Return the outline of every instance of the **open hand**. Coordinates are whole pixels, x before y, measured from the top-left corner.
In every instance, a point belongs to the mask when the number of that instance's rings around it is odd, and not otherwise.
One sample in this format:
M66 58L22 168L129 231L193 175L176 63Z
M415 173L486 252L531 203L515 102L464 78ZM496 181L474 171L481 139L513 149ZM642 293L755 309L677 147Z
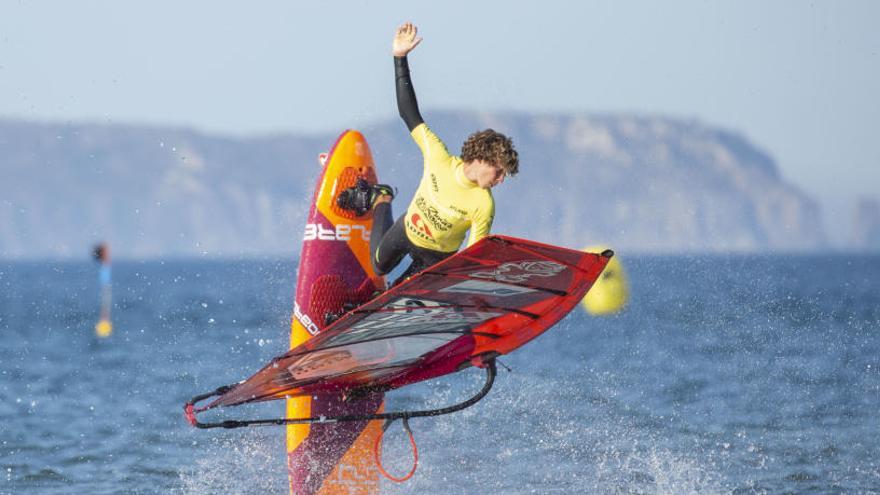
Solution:
M392 54L396 57L401 57L405 56L417 46L423 39L417 36L417 27L411 23L408 22L398 27L392 44Z

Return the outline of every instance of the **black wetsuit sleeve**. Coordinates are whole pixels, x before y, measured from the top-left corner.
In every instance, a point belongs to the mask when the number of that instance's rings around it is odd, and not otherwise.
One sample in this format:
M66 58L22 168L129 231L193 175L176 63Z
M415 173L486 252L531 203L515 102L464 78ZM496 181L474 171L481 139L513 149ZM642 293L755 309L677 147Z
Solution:
M407 58L405 57L394 57L397 102L399 113L407 126L410 132L416 127L424 122L423 118L420 114L410 75Z

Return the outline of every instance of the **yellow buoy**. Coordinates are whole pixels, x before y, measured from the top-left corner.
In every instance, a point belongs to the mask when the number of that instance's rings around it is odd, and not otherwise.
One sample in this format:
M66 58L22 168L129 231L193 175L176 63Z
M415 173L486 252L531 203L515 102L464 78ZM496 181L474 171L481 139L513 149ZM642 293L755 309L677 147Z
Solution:
M110 321L105 319L101 319L98 323L95 328L96 333L98 337L107 337L111 335L112 331L112 325Z
M587 312L595 316L609 315L622 311L628 299L628 286L622 265L617 256L613 256L601 275L583 299L582 303ZM592 246L584 249L585 252L595 253L599 254L608 248L604 246Z

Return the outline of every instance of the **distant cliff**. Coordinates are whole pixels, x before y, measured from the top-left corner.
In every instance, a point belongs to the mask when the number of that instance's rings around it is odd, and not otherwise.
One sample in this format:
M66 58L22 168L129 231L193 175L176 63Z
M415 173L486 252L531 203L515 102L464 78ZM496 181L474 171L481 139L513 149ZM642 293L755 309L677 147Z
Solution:
M211 136L184 129L116 126L40 124L0 120L0 258L84 257L96 240L109 240L117 257L293 255L299 250L308 202L319 167L315 156L331 146L337 135L286 135L246 138ZM574 247L604 242L620 250L647 252L698 251L815 250L825 243L818 204L782 178L771 158L737 134L691 121L624 115L537 115L518 113L426 113L431 125L456 154L464 137L477 128L492 127L512 136L521 156L521 173L495 190L497 209L494 231ZM421 156L401 122L393 119L361 129L369 141L383 181L399 186L398 213L410 198L421 172Z
M852 243L854 248L869 251L875 251L880 250L880 201L869 197L864 197L859 199L856 205L853 220L853 228Z

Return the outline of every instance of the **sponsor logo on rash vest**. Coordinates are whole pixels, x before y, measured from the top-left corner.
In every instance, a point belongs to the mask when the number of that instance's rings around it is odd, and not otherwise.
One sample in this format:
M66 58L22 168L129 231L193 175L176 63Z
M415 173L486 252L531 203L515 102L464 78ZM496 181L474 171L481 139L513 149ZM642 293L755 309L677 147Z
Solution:
M447 231L453 228L453 224L443 218L438 212L437 208L427 203L423 197L417 197L415 202L417 206L425 216L425 217L436 229L443 231Z
M416 229L421 233L433 239L433 235L431 231L420 215L418 213L414 213L411 218L411 222Z

